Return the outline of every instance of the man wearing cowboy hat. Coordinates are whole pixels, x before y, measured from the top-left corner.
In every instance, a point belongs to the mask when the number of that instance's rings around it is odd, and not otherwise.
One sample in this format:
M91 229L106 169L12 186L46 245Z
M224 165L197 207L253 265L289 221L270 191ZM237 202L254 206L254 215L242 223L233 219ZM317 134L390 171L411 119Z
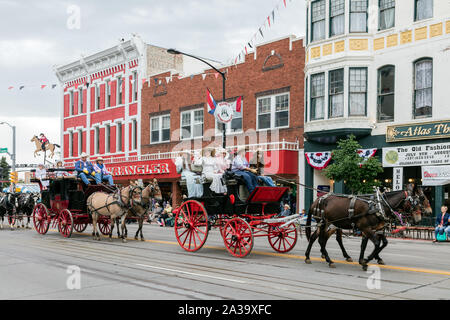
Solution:
M80 156L80 160L75 163L75 171L77 172L77 176L82 179L83 183L86 185L90 185L90 183L88 179L90 176L95 179L96 174L91 163L87 160L88 156L87 154L83 152Z
M249 192L251 194L258 184L257 171L254 169L250 168L249 163L245 158L245 154L246 150L242 147L237 150L237 153L232 163L232 170L236 175L241 176L244 180Z
M97 183L98 184L99 184L104 181L108 182L109 186L114 184L112 176L110 172L108 172L108 171L103 163L103 159L102 157L98 157L95 161L96 162L93 167L94 170L96 174L95 175L95 179Z

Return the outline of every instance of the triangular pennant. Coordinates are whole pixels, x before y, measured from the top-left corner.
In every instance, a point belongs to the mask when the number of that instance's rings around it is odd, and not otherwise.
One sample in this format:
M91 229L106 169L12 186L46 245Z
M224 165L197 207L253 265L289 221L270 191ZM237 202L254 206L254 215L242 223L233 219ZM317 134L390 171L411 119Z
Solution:
M253 45L252 47L251 42L248 42L248 46L251 48L253 48Z
M41 85L41 89L44 89L46 86L47 85Z
M170 77L165 77L166 83L169 83L170 79Z
M247 47L245 45L245 53L248 54Z
M12 86L8 87L8 90L10 90L14 88L15 87Z
M205 80L206 76L206 74L202 74L202 79Z
M190 76L191 81L194 77L194 75L190 75Z
M220 74L216 72L215 75L216 80L217 79L219 75Z
M270 16L268 16L267 19L269 27L270 27Z
M262 29L260 26L259 31L260 33L263 38L264 38L263 31L262 33Z

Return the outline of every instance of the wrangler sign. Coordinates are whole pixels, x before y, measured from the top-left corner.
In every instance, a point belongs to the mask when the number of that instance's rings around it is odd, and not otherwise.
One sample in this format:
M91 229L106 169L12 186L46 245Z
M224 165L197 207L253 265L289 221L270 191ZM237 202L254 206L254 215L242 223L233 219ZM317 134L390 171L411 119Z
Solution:
M115 167L108 167L113 176L131 176L154 175L161 175L173 173L171 172L169 163L155 163L151 164L137 164L133 165L127 164Z

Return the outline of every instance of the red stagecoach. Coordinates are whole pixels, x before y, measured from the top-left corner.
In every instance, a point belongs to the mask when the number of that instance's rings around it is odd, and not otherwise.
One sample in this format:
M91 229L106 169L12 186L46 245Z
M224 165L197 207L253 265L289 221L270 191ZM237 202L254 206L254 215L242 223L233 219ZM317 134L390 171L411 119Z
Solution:
M54 177L51 173L52 169L47 169L49 184L48 188L44 189L39 179L31 180L40 184L41 190L41 202L35 205L33 212L33 223L36 230L39 234L46 234L50 227L57 228L60 233L63 237L68 238L72 235L73 229L77 232L83 232L92 221L90 215L87 210L86 201L89 196L93 193L99 191L107 193L113 193L116 187L92 184L86 187L81 180L75 176ZM108 235L111 229L109 217L100 216L98 221L100 232L104 235Z
M258 187L249 195L242 178L228 171L224 176L228 191L227 195L213 193L209 187L211 182L204 182L203 187L203 196L199 198L189 198L184 201L179 208L175 209L175 221L174 225L175 235L180 246L187 251L193 252L199 250L206 242L209 231L213 226L219 228L225 246L229 253L237 257L245 257L252 251L255 237L267 237L269 243L276 252L285 253L293 249L297 241L297 227L293 219L276 218L280 211L280 201L289 188L262 186ZM181 181L182 190L185 191L186 183Z

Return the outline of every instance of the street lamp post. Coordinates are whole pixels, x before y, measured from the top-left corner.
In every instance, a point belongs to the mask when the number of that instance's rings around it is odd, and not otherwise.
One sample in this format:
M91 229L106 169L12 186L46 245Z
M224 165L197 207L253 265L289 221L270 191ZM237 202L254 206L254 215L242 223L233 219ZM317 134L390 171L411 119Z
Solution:
M13 133L13 147L12 154L9 154L11 158L12 164L12 172L15 172L16 166L16 127L6 122L0 122L0 125L5 124L9 126L12 129Z
M225 101L226 99L226 84L225 86L226 81L226 77L225 72L223 72L218 69L208 62L196 56L192 55L179 51L175 49L168 49L167 52L171 54L177 54L175 55L181 54L198 60L208 65L222 76L222 82L223 96L222 100ZM222 137L223 141L222 142L223 148L226 148L226 125L224 122L222 127L223 133Z

